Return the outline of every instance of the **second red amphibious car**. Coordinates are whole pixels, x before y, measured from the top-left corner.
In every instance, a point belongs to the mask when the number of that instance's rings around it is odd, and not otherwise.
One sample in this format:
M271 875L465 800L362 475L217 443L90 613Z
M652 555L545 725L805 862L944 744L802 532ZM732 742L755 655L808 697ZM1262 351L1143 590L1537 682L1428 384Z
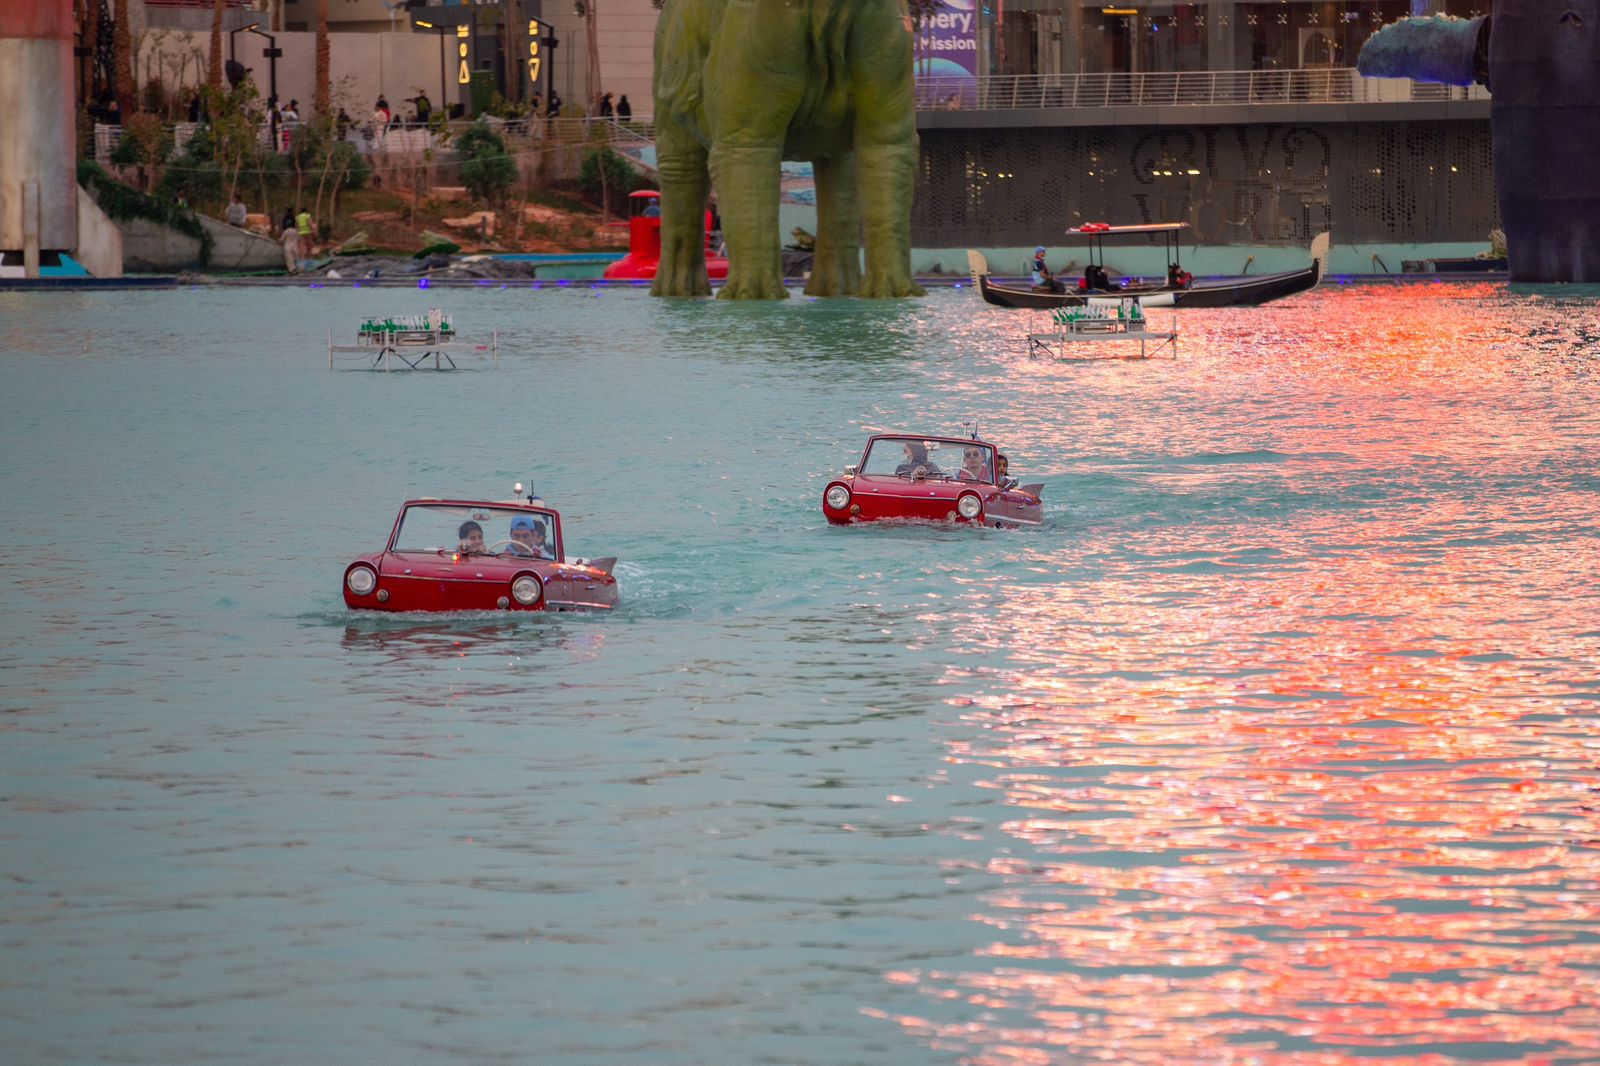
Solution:
M1007 460L992 443L973 437L936 437L908 434L881 434L869 438L859 464L828 484L823 495L823 511L830 523L839 524L897 519L960 523L997 527L1036 526L1043 521L1042 484L1020 485L1007 475Z

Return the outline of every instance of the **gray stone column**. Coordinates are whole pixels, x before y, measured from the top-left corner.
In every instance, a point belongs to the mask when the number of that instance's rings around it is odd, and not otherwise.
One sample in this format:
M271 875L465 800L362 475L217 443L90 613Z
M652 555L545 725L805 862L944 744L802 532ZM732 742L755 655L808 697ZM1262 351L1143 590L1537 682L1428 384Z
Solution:
M1211 0L1206 9L1207 29L1207 63L1210 70L1222 71L1239 69L1234 54L1234 22L1236 17L1235 0Z
M1083 72L1083 35L1084 31L1083 6L1076 0L1068 0L1064 5L1063 18L1063 39L1062 70L1064 74L1073 75Z
M42 250L73 250L77 243L77 219L74 132L73 0L32 0L0 4L0 98L6 105L0 112L0 251L27 251L28 276L37 276L37 253Z

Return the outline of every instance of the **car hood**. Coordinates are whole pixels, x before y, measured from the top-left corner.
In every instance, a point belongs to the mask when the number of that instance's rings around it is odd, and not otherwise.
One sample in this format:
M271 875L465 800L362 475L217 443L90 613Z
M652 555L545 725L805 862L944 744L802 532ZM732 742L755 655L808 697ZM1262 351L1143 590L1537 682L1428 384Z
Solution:
M429 552L394 552L381 555L384 572L466 580L509 580L517 573L531 571L543 574L565 570L579 570L561 563L524 557L493 555L475 555Z
M998 486L981 482L948 480L935 478L913 481L898 477L858 476L853 479L852 491L859 494L954 500L964 492L974 492L986 500L1000 491Z

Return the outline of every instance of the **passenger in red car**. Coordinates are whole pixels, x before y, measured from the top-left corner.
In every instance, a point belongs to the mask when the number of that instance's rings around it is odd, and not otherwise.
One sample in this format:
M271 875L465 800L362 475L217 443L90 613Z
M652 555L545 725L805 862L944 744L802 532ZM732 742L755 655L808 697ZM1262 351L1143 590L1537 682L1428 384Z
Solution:
M458 531L459 542L458 551L469 554L476 553L484 553L485 545L482 527L476 521L468 521L461 524Z
M927 448L923 443L915 441L905 441L904 445L905 461L896 467L895 474L899 476L908 476L914 478L920 478L933 474L940 474L939 468L929 460Z
M548 560L554 558L553 550L546 542L544 524L526 515L519 515L511 521L510 534L511 542L505 549L508 553Z

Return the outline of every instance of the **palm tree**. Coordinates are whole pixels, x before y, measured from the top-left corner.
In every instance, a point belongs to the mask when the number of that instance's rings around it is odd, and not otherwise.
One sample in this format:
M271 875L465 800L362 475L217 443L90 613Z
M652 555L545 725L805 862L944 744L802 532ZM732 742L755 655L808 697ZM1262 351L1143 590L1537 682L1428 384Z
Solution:
M315 89L313 110L316 115L327 116L331 114L331 61L328 31L328 0L317 0L316 12Z
M210 42L208 82L213 89L220 92L224 83L224 76L222 52L222 37L226 0L215 0Z
M131 30L129 25L128 0L115 0L114 13L115 22L113 39L115 91L121 113L124 118L134 113L138 102L138 94L134 85Z
M600 97L603 91L601 78L597 31L596 0L587 0L583 12L586 25L588 60L587 93L586 108L591 115L597 114Z

